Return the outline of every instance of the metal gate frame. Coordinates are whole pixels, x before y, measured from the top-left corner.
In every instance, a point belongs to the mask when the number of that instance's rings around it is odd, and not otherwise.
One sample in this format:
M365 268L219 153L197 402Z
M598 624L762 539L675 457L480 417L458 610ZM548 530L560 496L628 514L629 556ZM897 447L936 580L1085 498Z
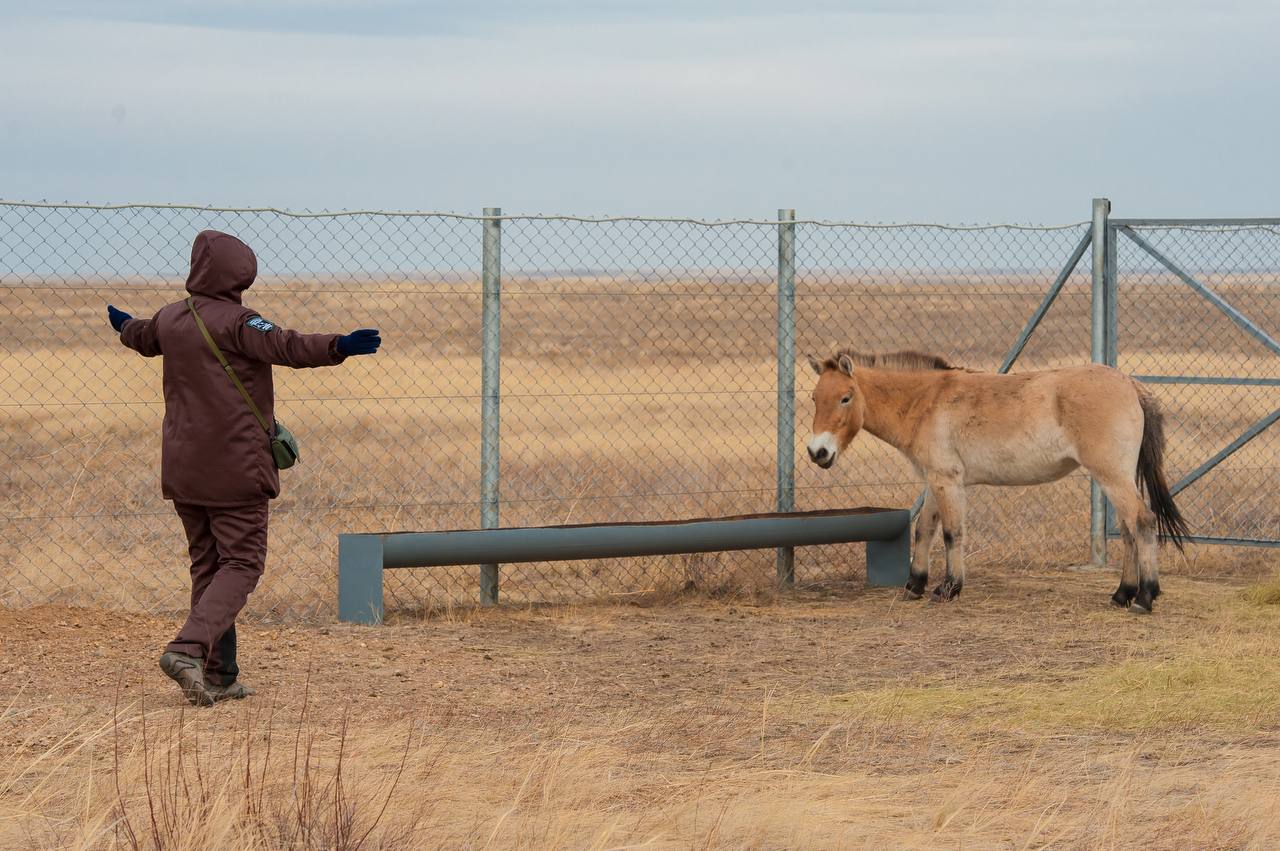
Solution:
M1101 280L1104 298L1098 300L1096 258L1095 252L1095 294L1093 331L1093 361L1116 367L1118 359L1117 305L1118 293L1117 235L1122 235L1180 280L1186 287L1216 308L1242 330L1253 337L1276 356L1280 358L1280 343L1227 301L1186 271L1142 237L1135 229L1145 227L1217 227L1280 226L1280 218L1174 219L1150 218L1109 218L1110 203L1104 199L1094 199L1094 233L1098 233L1099 213L1104 234L1103 266ZM1171 486L1170 493L1175 496L1196 482L1230 456L1280 420L1279 407L1252 424L1233 440ZM1094 484L1091 511L1091 553L1094 564L1104 564L1106 559L1106 539L1120 537L1113 511ZM1280 378L1260 378L1233 376L1164 375L1134 374L1134 378L1149 384L1251 386L1280 387ZM1195 543L1261 547L1280 547L1280 538L1247 538L1207 535L1190 535L1189 540Z
M1280 226L1280 218L1189 219L1110 218L1111 202L1104 198L1094 198L1090 229L1082 236L1056 278L1014 342L997 372L1004 374L1011 369L1086 251L1091 247L1091 362L1117 367L1118 359L1118 291L1117 235L1123 235L1274 354L1280 357L1280 343L1235 307L1184 270L1139 235L1135 228L1167 226ZM1107 539L1121 537L1111 505L1096 483L1091 480L1090 533L1090 562L1098 567L1106 564ZM1171 495L1177 495L1280 420L1280 407L1250 425L1245 431L1170 487ZM1280 378L1146 374L1136 374L1132 377L1149 384L1256 386L1280 386ZM1195 543L1261 547L1280 547L1280 538L1270 539L1206 535L1190 535L1189 540ZM912 507L912 517L916 517L925 499L922 492Z

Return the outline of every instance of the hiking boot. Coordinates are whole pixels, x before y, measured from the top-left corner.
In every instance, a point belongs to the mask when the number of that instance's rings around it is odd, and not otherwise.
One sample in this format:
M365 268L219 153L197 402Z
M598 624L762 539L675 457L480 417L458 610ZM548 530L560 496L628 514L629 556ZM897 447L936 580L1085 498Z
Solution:
M245 685L237 680L225 685L213 683L206 683L206 689L215 703L230 699L243 699L258 693L253 688Z
M209 706L215 702L206 685L203 674L203 660L199 657L193 657L179 652L167 651L160 658L160 667L163 672L177 683L190 703L197 706Z

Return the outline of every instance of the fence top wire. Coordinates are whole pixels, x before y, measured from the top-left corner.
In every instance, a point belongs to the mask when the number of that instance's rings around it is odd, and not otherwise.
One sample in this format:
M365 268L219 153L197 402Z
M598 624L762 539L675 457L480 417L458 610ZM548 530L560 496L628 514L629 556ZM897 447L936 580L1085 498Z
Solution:
M1233 234L1245 232L1262 232L1280 236L1280 220L1270 220L1254 222L1248 221L1231 222L1219 224L1206 221L1202 223L1190 222L1179 223L1142 221L1134 223L1124 220L1111 219L1111 224L1119 228L1146 230L1172 231L1199 234Z
M266 213L292 218L329 218L365 216L395 218L447 218L472 221L555 221L589 223L612 223L623 222L684 224L715 227L721 226L799 224L821 227L874 229L925 228L950 231L1018 230L1025 231L1060 231L1076 229L1091 224L1087 221L1056 225L1039 225L1014 223L948 224L925 222L876 223L809 219L700 219L688 217L622 216L583 216L548 214L507 214L491 216L443 211L393 211L372 209L328 211L294 210L272 207L225 207L189 204L145 203L103 204L12 200L0 199L0 207L17 207L106 211L162 209L220 213Z

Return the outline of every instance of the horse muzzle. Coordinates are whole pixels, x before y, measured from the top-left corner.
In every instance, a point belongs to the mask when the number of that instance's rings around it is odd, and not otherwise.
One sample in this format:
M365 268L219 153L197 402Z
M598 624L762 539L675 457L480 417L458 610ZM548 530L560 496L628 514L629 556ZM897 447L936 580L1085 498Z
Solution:
M826 469L830 468L835 462L838 452L833 439L829 433L825 433L816 437L809 442L807 449L810 460L821 468Z

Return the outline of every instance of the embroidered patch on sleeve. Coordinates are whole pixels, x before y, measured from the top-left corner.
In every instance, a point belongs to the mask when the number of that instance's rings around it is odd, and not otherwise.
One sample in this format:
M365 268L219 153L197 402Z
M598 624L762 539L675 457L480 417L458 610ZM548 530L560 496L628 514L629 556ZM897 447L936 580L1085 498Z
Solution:
M265 333L273 330L276 326L271 322L259 316L253 316L245 323L250 327Z

